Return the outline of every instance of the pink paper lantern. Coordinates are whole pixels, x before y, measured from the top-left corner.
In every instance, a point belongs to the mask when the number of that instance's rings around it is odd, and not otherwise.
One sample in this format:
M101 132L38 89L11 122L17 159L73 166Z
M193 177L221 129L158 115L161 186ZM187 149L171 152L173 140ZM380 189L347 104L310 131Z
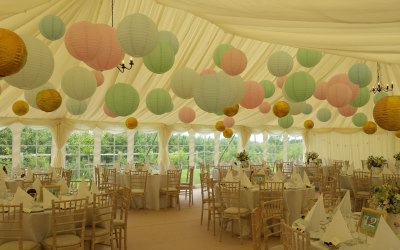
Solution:
M347 74L337 74L339 75L335 75L329 79L328 84L330 86L337 84L341 84L339 83L345 84L349 86L351 90L352 96L351 100L355 99L357 97L358 93L359 86L358 85L351 82Z
M327 92L327 101L333 106L338 108L341 107L345 106L351 102L352 98L352 93L350 87L346 84L341 84L340 83L329 86Z
M327 92L328 84L325 82L318 82L316 86L316 88L313 94L314 97L320 100L325 100L327 96Z
M117 115L116 115L111 112L106 104L103 105L103 110L106 115L113 118L117 117Z
M267 113L271 110L271 106L268 102L264 101L259 107L259 111L262 113L266 114Z
M338 112L343 116L346 117L350 117L352 116L357 112L357 108L352 106L348 104L348 105L338 108Z
M190 123L194 120L196 116L195 112L192 108L188 107L184 107L182 108L181 108L178 114L179 119L184 123Z
M234 118L230 117L225 117L223 121L224 126L227 128L232 128L234 126L235 122Z
M110 26L103 24L96 24L95 26L101 36L102 41L101 46L99 52L93 59L89 61L85 61L86 64L92 68L100 71L112 69L116 67L116 66L120 64L124 57L124 52L120 46L116 34L116 30Z
M244 71L247 65L247 57L241 50L234 48L225 52L222 57L221 62L221 67L225 73L226 73L233 76L238 75Z
M288 78L287 76L281 76L283 77L279 77L276 79L276 83L278 87L282 89L283 86L285 82Z
M241 106L248 109L252 109L257 107L263 102L264 98L264 90L262 86L258 82L254 81L247 81L243 84L245 84L245 88L244 95L240 103Z
M95 25L87 21L83 21L74 24L70 26L65 35L65 44L66 48L71 55L77 59L83 61L89 61L95 58L99 54L102 44L102 37L98 31Z
M212 68L207 68L209 69L204 69L200 74L201 77L211 74L214 74L216 71Z
M101 71L92 70L93 73L96 78L96 82L98 87L102 85L104 82L104 76Z

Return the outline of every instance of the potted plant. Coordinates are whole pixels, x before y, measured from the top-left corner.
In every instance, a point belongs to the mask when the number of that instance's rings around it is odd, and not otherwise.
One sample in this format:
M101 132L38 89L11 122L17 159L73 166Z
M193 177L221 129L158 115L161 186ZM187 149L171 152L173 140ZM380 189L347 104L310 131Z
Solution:
M244 165L248 165L247 162L248 164L249 157L248 153L244 150L243 151L239 153L236 155L236 159L240 161L241 162L241 166L243 167L247 167Z
M310 152L306 152L305 155L305 157L308 165L309 164L311 159L313 161L318 158L319 154L315 152L311 151Z
M375 174L379 174L382 172L384 163L386 163L386 161L383 156L374 156L370 155L369 157L368 155L367 163L368 169L372 171Z

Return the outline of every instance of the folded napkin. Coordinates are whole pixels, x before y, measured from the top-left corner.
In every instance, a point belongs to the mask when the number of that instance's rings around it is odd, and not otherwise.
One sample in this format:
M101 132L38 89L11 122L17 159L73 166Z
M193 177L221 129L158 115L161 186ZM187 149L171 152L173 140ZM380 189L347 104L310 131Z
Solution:
M244 171L243 170L240 176L240 182L242 187L251 188L252 186L252 184L248 177Z
M304 184L302 179L299 173L295 172L292 172L290 179L290 181L293 186L298 188L305 187L305 184Z
M34 198L27 193L19 187L18 187L16 192L11 202L11 204L18 205L22 203L23 203L24 209L24 211L30 211L33 206Z
M86 181L82 181L79 183L79 187L77 193L77 198L84 198L89 197L89 201L91 196L92 196L89 190L89 189L88 185Z
M278 177L279 181L282 181L286 179L286 176L282 173L282 169L280 167L275 174L274 177L276 176L277 179Z
M309 187L311 186L311 184L308 176L305 170L303 174L303 180L302 178L304 185L305 185Z
M97 186L96 184L95 186L95 182L92 182L90 193L93 195L93 194L97 194L96 195L100 194L100 192Z
M389 168L385 167L384 166L382 173L383 174L393 174L391 170Z
M7 189L7 187L4 179L0 179L0 190L2 191L6 191Z
M59 199L49 191L45 188L43 186L42 190L43 198L43 208L46 209L52 208L52 200L58 201Z
M331 223L329 223L324 234L322 235L321 240L324 242L330 242L334 245L336 246L341 243L347 241L352 240L353 238L345 220L344 219L342 214L340 210L337 210L332 219ZM379 249L383 249L385 248L381 248Z
M350 195L350 191L348 190L345 195L340 202L336 209L341 211L342 215L347 216L351 216L352 213Z
M387 223L384 218L381 217L374 237L371 243L371 249L383 249L392 250L399 249L400 243L400 241L394 233Z
M36 191L38 194L42 185L40 180L38 178L33 182L32 186Z
M63 195L68 193L69 191L69 189L67 185L65 180L64 179L60 179L57 183L57 185L60 185L60 194Z
M234 181L233 174L231 169L229 169L226 175L225 176L225 177L221 177L220 175L220 179L222 178L224 182L225 181L230 182Z
M32 181L33 181L33 173L30 167L29 169L28 167L27 172L27 173L25 177L25 180L29 182Z
M326 216L323 199L323 195L321 194L318 199L317 201L311 209L307 214L304 220L304 224L307 231L314 231L316 232L320 230L320 222L326 220Z
M124 172L127 173L129 173L131 169L131 167L129 163L126 163L125 166Z

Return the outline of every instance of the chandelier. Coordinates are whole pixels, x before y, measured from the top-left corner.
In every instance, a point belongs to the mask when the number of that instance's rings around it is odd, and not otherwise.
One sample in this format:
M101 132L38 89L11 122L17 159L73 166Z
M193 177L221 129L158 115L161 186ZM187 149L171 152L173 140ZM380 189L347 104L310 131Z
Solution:
M385 85L381 83L380 72L380 65L381 64L377 63L377 82L375 86L371 89L371 93L372 91L375 95L375 93L384 92L388 92L393 90L393 82L390 83Z

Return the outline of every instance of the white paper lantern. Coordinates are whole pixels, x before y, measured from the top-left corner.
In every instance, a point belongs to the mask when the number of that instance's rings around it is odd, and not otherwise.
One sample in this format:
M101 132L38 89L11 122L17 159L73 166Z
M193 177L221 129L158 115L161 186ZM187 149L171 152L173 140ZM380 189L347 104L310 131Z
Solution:
M175 56L178 51L179 49L179 42L175 35L171 32L167 31L160 31L159 34L159 41L168 44L173 49Z
M95 93L97 85L97 80L93 73L87 69L77 66L66 71L63 76L61 82L61 87L65 94L73 99L81 101L90 97Z
M81 101L76 100L72 99L68 99L66 102L66 107L69 113L70 113L73 115L79 115L83 114L86 110L88 105L88 101L85 100Z
M179 97L184 99L188 99L193 97L193 85L195 84L199 84L201 80L200 76L199 75L195 70L187 68L183 68L178 70L174 72L171 78L171 87L173 92Z
M286 75L292 70L293 66L293 60L291 56L286 52L282 51L278 51L274 53L273 53L268 60L267 66L271 74L278 77Z

